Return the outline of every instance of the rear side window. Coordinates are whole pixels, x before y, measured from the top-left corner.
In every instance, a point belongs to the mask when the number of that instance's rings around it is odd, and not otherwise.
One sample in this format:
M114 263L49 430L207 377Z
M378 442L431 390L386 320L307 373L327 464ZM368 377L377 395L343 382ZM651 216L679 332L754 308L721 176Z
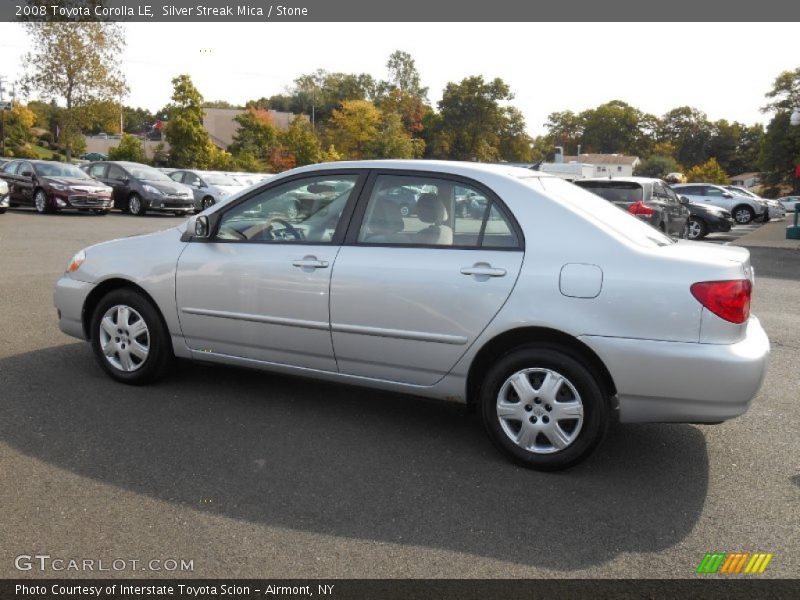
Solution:
M642 187L639 183L631 182L590 182L576 181L575 184L590 192L597 194L607 200L614 202L635 203L643 200L644 191Z
M17 168L20 163L18 162L10 162L2 166L2 168L3 172L7 174L14 174L17 172Z
M479 189L470 185L434 177L409 175L380 175L375 180L358 236L358 242L366 244L473 248L518 248L521 242L503 211Z
M104 174L106 169L106 165L100 164L96 164L91 166L88 170L89 175L96 178L100 178L104 177Z

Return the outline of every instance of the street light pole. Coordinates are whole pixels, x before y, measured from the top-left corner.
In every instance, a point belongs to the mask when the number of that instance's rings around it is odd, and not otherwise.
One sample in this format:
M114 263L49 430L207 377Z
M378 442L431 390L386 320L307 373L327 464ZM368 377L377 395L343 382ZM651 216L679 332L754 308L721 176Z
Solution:
M786 239L800 240L800 225L799 221L800 215L800 204L795 204L795 209L794 214L793 225L786 227ZM800 107L796 107L793 111L790 118L790 126L800 126ZM794 174L794 187L795 193L797 193L798 187L798 180L800 180L800 165L794 165L795 169Z

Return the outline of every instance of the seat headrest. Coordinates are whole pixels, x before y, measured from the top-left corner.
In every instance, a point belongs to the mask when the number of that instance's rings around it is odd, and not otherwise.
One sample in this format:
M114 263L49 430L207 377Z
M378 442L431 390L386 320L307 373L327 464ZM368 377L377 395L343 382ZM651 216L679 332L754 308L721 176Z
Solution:
M417 200L417 213L419 218L422 222L434 224L442 224L447 220L448 216L447 210L444 204L436 194L428 193L422 193Z
M395 202L387 199L380 199L374 209L369 221L369 229L371 234L387 235L397 233L403 231L405 226L399 205Z

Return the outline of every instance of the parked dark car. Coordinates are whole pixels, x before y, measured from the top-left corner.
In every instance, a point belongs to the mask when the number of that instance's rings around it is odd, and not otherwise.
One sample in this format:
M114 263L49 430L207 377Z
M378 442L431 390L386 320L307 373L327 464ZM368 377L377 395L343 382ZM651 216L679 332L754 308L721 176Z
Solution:
M188 186L175 182L162 172L152 167L140 163L119 161L101 161L88 164L82 167L89 175L113 188L114 208L140 216L149 211L156 212L169 212L180 216L194 211L194 199L192 191Z
M91 162L98 161L104 161L108 159L107 155L97 152L93 152L82 155L80 158L83 160L86 160Z
M74 165L57 162L32 160L13 160L0 167L0 177L9 184L9 206L33 205L39 213L50 213L68 209L76 209L82 211L92 211L98 214L107 214L112 207L111 188L93 179Z
M674 237L686 238L687 228L690 211L686 206L688 200L681 201L678 196L666 183L659 179L640 177L622 177L618 178L597 178L577 180L575 184L606 199L663 232Z
M732 215L729 211L713 205L705 203L690 202L686 205L691 214L689 218L687 235L688 239L695 240L700 240L710 233L730 231L734 223ZM686 197L681 196L682 199Z

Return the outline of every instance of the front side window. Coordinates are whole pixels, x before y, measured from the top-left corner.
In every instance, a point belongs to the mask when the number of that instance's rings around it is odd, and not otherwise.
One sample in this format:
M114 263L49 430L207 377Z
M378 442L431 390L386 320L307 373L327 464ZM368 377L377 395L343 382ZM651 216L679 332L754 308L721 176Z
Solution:
M169 174L169 176L173 181L178 182L182 182L185 173L177 171L179 172L174 172Z
M266 189L227 211L222 217L216 235L217 240L270 243L331 243L342 214L353 192L359 175L320 176L304 178Z
M119 167L115 165L109 165L108 172L108 179L116 181L122 181L126 176L124 171Z
M2 166L2 168L3 172L7 174L16 174L17 170L18 167L20 163L18 162L10 162Z
M707 186L705 188L705 195L711 197L722 197L725 193L720 189L715 187Z
M396 244L420 246L442 246L474 248L481 247L519 247L519 240L502 211L480 190L471 186L433 177L382 175L376 178L359 232L358 241L365 244Z

